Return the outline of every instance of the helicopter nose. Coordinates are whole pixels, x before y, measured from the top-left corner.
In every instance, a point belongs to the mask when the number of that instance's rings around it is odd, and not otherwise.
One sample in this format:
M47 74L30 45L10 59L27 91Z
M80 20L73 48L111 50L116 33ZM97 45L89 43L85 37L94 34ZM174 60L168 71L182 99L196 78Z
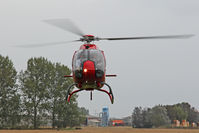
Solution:
M88 60L84 62L83 69L83 75L84 79L88 81L92 81L95 80L95 67L94 62L93 62L89 60Z

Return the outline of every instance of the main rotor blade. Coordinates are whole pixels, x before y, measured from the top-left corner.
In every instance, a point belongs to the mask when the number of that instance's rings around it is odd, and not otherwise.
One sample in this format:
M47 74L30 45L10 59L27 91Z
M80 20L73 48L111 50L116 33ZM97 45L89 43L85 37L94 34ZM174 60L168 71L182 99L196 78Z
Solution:
M20 45L15 45L15 47L29 48L43 47L48 46L62 45L68 43L80 41L81 40L76 40L72 41L68 41L56 42L45 43L39 44L34 44Z
M150 36L136 37L128 37L114 38L96 38L99 40L132 40L147 39L185 39L195 36L192 34L187 34L183 35L171 35L157 36Z
M43 21L49 24L57 27L62 29L66 31L68 31L72 33L80 36L84 36L85 35L73 22L69 19L52 19L48 20L45 20Z

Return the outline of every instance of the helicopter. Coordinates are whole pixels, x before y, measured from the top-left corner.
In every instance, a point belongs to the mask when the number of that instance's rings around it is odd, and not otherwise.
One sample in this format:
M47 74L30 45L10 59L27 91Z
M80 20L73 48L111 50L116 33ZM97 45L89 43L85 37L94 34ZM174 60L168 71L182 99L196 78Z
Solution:
M111 86L107 83L106 82L106 77L115 77L118 75L112 74L106 74L106 62L105 55L103 51L99 49L97 45L93 43L94 41L109 40L132 40L153 39L185 39L194 36L193 34L173 35L150 36L132 37L128 37L106 38L96 37L93 35L84 34L70 19L52 19L48 20L43 20L47 23L56 27L63 29L63 30L68 31L81 37L80 39L72 41L52 43L48 43L36 45L28 45L28 47L46 46L51 45L58 44L62 44L72 42L82 42L84 43L80 46L79 50L75 51L72 60L72 75L66 75L63 77L72 77L74 82L74 83L70 85L67 89L66 97L66 101L70 102L70 100L73 94L77 93L84 90L86 91L90 91L90 100L92 100L92 92L95 90L100 91L106 93L109 97L112 104L114 103L114 97L113 92ZM109 91L102 89L104 86L108 87ZM74 87L78 88L76 89L78 90L71 91Z

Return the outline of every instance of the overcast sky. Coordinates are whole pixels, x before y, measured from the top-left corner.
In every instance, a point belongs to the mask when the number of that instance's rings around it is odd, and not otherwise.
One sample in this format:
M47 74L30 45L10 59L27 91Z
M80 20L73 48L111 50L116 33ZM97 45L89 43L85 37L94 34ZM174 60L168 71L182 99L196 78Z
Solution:
M109 107L111 117L122 117L131 115L133 108L137 106L150 107L160 104L173 104L181 102L188 102L199 110L198 96L199 92L199 0L16 0L0 0L0 54L4 56L8 55L13 62L18 71L26 69L26 63L29 58L42 56L47 58L53 62L60 62L71 68L71 62L74 51L78 49L82 43L74 43L63 45L27 49L12 47L14 45L41 43L61 41L67 41L79 39L79 37L73 34L47 24L41 21L48 19L67 18L72 20L87 34L91 34L101 37L118 37L141 36L177 34L195 34L196 36L192 38L183 40L159 40L113 41L106 41L96 42L100 49L104 50L107 63L107 74L117 74L117 78L107 78L106 81L112 87L115 98L115 102L112 106L108 96L104 93L94 91L93 97L93 101L90 101L89 92L84 92L80 93L78 99L79 105L88 108L91 114L99 113L105 106Z

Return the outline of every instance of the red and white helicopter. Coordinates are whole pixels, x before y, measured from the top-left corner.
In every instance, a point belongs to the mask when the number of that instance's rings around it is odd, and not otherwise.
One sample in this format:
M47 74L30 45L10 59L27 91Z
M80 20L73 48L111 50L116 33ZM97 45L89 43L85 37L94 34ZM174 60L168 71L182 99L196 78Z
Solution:
M107 38L96 37L92 35L87 35L82 32L73 22L68 19L54 19L50 20L45 20L47 23L80 36L81 36L81 38L70 42L74 42L78 41L85 42L81 45L79 50L75 51L72 61L72 75L65 75L65 77L72 77L74 82L74 83L69 86L67 92L66 96L66 100L69 102L71 97L73 94L84 90L89 91L91 92L90 95L92 101L92 91L96 90L104 92L108 95L113 105L114 99L113 93L111 88L106 82L106 77L114 77L117 75L107 75L106 72L106 62L104 52L98 48L95 44L91 43L94 41L107 40L130 40L151 39L182 39L189 38L193 36L192 34L178 35L174 35L154 36L132 37ZM35 45L25 45L28 47L34 46L32 47L51 45L63 43L69 43L67 42L60 42L56 43L50 43ZM102 89L104 85L108 87L109 91ZM76 90L71 92L71 90L74 86L78 89Z

